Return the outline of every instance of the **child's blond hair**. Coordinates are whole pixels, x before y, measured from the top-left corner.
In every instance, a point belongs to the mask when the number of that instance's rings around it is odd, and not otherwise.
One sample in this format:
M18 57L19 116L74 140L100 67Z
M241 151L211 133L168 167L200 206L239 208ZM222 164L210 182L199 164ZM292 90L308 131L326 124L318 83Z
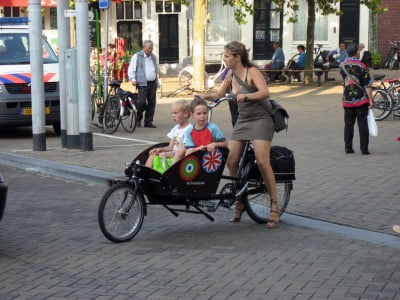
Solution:
M179 99L174 102L172 106L177 108L178 109L183 112L188 112L190 115L190 102L186 100L182 99Z

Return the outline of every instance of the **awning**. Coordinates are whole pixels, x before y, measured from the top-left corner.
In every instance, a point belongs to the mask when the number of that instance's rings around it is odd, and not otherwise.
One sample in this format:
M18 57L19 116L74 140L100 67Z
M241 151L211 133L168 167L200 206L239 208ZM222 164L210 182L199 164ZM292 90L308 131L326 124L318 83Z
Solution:
M27 7L29 6L28 1L29 0L0 0L0 6L7 7ZM41 6L46 7L56 7L57 5L57 0L41 0Z

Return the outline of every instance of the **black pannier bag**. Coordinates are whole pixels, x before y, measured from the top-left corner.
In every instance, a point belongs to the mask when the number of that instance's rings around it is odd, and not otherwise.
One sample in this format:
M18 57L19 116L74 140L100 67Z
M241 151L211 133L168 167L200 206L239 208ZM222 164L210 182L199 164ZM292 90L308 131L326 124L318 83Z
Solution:
M289 149L285 147L279 146L272 146L270 152L270 163L275 175L276 182L289 182L295 180L295 162L293 152ZM244 172L246 174L248 174L248 178L253 179L260 178L260 173L255 161L252 161Z
M275 174L276 181L279 182L291 181L295 180L295 162L293 152L289 149L285 147L279 146L272 146L270 153L270 162L273 170Z

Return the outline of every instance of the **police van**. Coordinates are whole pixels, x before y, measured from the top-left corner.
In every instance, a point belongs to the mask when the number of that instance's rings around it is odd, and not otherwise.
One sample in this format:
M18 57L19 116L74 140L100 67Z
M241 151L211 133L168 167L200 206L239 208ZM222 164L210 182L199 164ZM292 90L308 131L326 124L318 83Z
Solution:
M32 126L31 86L31 77L28 18L0 18L0 127L13 126ZM44 83L45 109L46 125L52 125L56 133L60 135L60 112L59 89L59 69L57 56L48 42L45 37L42 37L42 45L44 76L43 79Z

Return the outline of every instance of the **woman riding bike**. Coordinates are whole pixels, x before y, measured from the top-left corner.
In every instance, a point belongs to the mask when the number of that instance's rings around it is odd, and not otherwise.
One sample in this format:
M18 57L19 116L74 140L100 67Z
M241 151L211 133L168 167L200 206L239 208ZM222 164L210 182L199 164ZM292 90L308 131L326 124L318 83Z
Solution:
M262 74L249 60L248 53L244 44L235 41L228 44L224 47L223 59L226 65L230 70L227 75L219 91L215 93L199 95L201 97L207 99L217 99L229 92L235 96L238 105L239 115L233 130L231 139L228 144L229 152L227 163L231 176L237 176L238 165L245 141L252 140L257 164L264 181L266 191L269 193L271 209L267 228L271 229L276 228L279 222L279 209L276 197L276 183L273 171L269 162L271 143L274 132L274 126L272 118L265 107L265 101L269 96L269 90ZM230 222L236 222L240 221L245 206L238 200L235 201L235 213Z

